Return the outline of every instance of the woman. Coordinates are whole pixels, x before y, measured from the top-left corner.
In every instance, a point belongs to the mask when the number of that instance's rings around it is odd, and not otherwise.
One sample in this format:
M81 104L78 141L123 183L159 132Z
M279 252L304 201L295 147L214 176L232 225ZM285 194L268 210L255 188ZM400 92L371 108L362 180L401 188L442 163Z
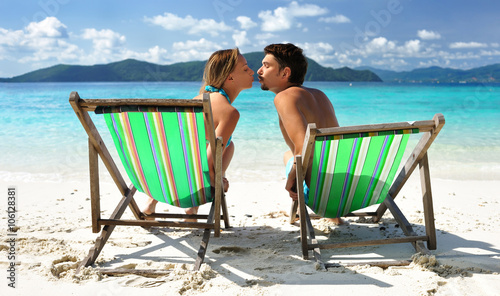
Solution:
M210 98L216 137L222 137L223 141L222 171L223 175L224 190L226 193L229 187L229 182L225 177L225 173L230 163L234 153L234 144L231 138L239 119L239 112L232 104L242 90L251 88L254 80L253 76L254 72L249 68L246 59L240 54L238 47L234 49L220 50L213 53L207 62L205 67L202 87L199 95L193 99L202 99L204 93L210 93ZM207 147L208 161L210 169L210 173L211 183L214 183L215 174L211 149L208 145ZM157 201L150 197L142 213L151 214L155 212ZM194 207L186 209L186 214L196 214L199 207Z

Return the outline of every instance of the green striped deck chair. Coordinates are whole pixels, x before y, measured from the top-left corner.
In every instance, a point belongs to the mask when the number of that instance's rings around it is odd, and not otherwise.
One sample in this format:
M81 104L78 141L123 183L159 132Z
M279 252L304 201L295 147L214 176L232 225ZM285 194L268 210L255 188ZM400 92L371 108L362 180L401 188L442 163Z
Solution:
M205 95L202 100L150 99L81 99L76 91L70 94L70 103L81 122L89 137L89 151L92 221L93 232L101 234L85 259L80 263L80 267L93 265L115 226L119 225L149 227L153 226L181 228L201 228L205 230L195 263L194 269L198 270L204 258L212 229L216 238L220 235L220 222L222 217L226 228L230 226L222 184L222 139L215 136L209 96ZM211 207L208 215L193 215L166 213L147 214L156 220L145 220L146 215L140 211L134 199L137 190L157 200L179 208L189 208L211 203ZM98 161L100 157L123 197L109 219L101 218L100 203ZM105 121L123 167L132 184L128 186L88 113L93 110L97 117ZM208 143L210 145L215 173L215 182L211 185L207 148ZM120 219L127 207L132 211L135 220ZM179 219L197 219L197 222L185 222Z
M300 198L292 204L291 223L295 221L297 207L299 207L299 216L303 257L308 258L310 249L320 263L320 249L411 242L418 252L426 253L436 248L436 240L427 151L444 124L443 114L436 114L433 120L369 125L318 129L313 123L308 126L302 155L296 156L297 168L297 190ZM371 216L375 222L379 221L388 208L403 230L405 237L347 243L327 244L318 244L307 209L315 213L317 217L334 218L353 216ZM426 231L426 235L417 235L396 204L394 199L416 167L420 165ZM411 135L421 133L420 139L410 154L408 142ZM304 193L304 182L308 166L312 169L307 181L309 192ZM377 210L373 212L359 211L374 205L379 205ZM408 157L403 166L403 157Z

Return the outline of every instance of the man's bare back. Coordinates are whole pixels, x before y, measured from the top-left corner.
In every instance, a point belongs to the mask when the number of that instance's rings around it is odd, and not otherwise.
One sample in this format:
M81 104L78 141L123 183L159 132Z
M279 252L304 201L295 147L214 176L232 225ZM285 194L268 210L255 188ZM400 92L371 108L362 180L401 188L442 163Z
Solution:
M271 91L275 93L274 103L279 116L279 124L284 140L290 149L284 156L285 164L289 169L285 188L292 199L296 200L298 195L295 189L296 185L296 165L292 162L296 155L301 155L307 127L309 123L315 123L318 128L339 126L333 106L328 97L320 90L302 86L307 69L307 61L301 49L291 44L272 44L263 49L266 54L262 62L262 66L257 72L262 89ZM309 184L310 172L309 166L306 176L306 183ZM336 219L336 223L341 223L341 219Z
M276 95L274 102L278 112L282 134L291 151L296 155L302 153L302 146L305 135L305 131L309 123L315 123L318 128L331 127L335 127L339 126L332 103L324 93L318 89L308 88L303 86L299 87L290 87Z

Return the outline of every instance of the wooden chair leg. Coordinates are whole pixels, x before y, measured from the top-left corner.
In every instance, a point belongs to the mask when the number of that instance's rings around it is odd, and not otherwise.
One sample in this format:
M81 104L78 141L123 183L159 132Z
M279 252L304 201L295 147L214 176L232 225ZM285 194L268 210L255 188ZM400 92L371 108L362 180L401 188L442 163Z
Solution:
M195 262L193 270L195 271L199 270L200 267L204 260L204 259L208 246L211 231L212 230L207 228L204 231L203 237L197 254L197 258ZM212 221L214 220L215 210L216 206L215 203L212 203L207 220L208 221Z
M289 222L290 224L294 224L296 220L298 205L298 201L296 200L292 202L290 213L290 217Z
M435 250L437 246L436 234L434 217L433 204L431 185L429 168L428 157L427 153L426 153L419 164L423 199L424 217L425 224L426 234L429 238L427 242L427 247L431 250Z
M216 147L215 166L215 197L213 203L215 204L214 215L214 219L206 222L211 223L214 221L214 237L220 237L220 227L221 205L221 201L223 193L222 172L222 138L217 138L216 143Z
M400 226L400 227L404 234L408 237L412 237L417 238L418 236L409 222L399 208L392 198L389 195L383 202L387 207L390 211L393 216ZM429 251L422 242L422 240L417 240L412 243L415 248L417 252L420 252L428 255Z
M307 220L306 216L307 214L305 206L305 199L303 190L303 180L298 176L302 176L302 159L300 155L296 157L296 164L297 184L296 188L297 188L299 208L300 230L301 243L302 247L302 254L304 259L308 259L308 247L307 224Z
M320 248L317 240L315 237L314 229L311 222L311 218L308 212L306 210L305 212L306 222L309 238L310 244L319 246L317 247L313 248L313 255L317 263L319 263L322 268L326 267L325 266L324 262L322 262ZM309 249L309 243L306 248Z
M226 199L225 194L223 194L222 197L221 201L222 209L222 213L224 221L224 225L226 229L231 228L229 220L229 215L228 213Z
M115 227L115 225L107 225L103 227L100 236L96 240L95 245L89 250L89 254L81 261L77 268L76 273L78 273L81 267L89 266L93 264L102 250L105 244L109 238ZM110 219L120 219L125 210L132 199L136 191L134 187L128 191L128 193L122 199L112 214Z
M101 229L99 222L101 218L100 212L100 195L99 180L98 159L98 155L97 151L89 138L89 166L90 184L91 206L91 210L92 232L97 234Z

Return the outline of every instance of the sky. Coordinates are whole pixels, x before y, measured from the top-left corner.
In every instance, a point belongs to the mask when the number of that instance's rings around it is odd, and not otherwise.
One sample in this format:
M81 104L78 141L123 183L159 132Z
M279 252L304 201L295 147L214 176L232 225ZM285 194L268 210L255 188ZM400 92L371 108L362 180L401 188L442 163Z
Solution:
M0 77L11 77L58 64L84 65L105 64L130 58L165 65L180 62L205 60L216 50L238 47L242 53L262 51L265 46L272 43L293 43L302 48L306 56L327 67L339 68L346 66L352 68L368 66L380 69L403 71L432 66L461 69L469 69L500 62L500 1L494 0L240 0L144 0L140 1L110 0L1 0L0 5Z

